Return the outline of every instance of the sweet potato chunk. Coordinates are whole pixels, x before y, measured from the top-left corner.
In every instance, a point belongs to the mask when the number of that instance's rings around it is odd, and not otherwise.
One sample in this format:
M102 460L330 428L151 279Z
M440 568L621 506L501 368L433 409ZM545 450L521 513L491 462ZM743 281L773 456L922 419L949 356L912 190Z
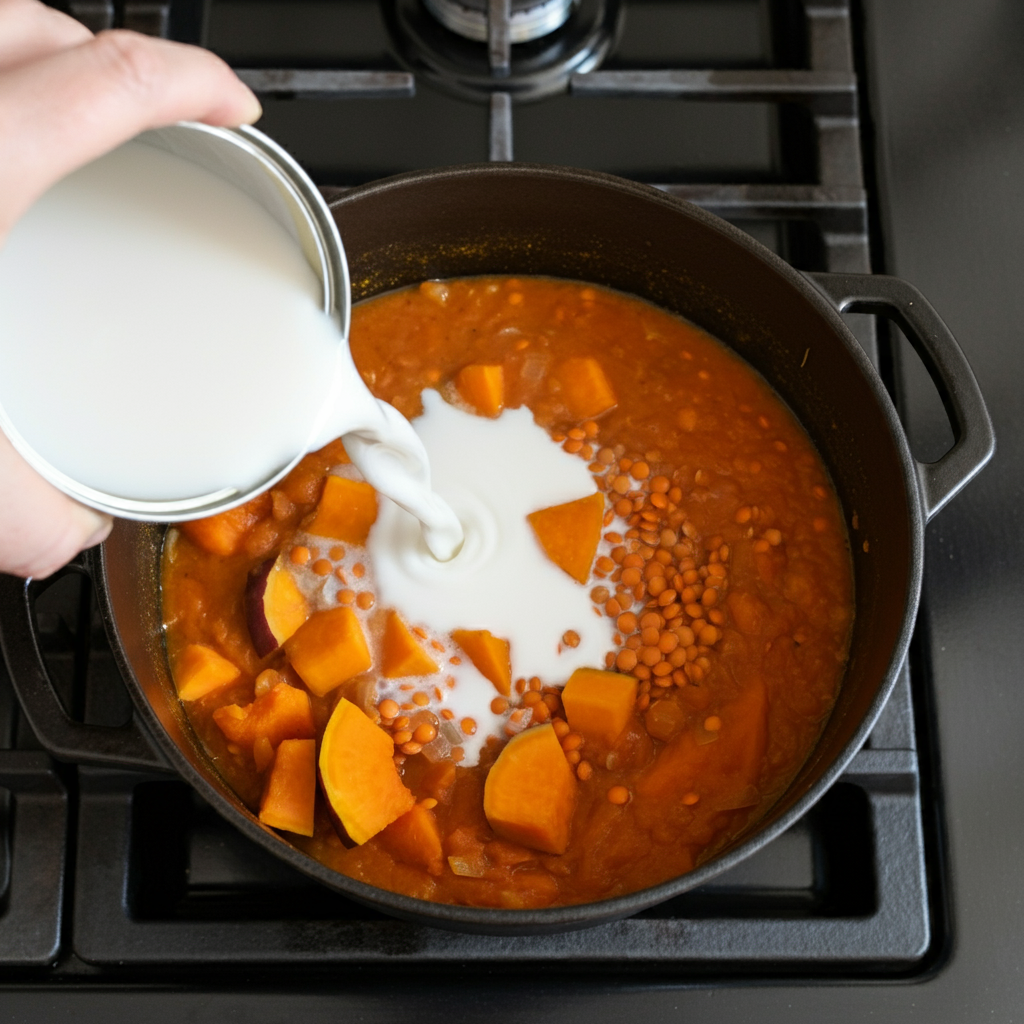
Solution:
M234 682L241 674L240 669L213 649L201 644L188 644L176 660L173 676L180 699L190 701L201 698Z
M768 722L767 690L760 677L749 680L740 694L716 712L722 724L714 742L702 742L698 729L686 729L661 750L654 764L637 784L637 793L658 800L671 800L674 796L689 790L697 792L706 804L740 806L736 801L737 796L757 784L767 748Z
M415 806L415 798L402 781L393 760L394 744L391 738L352 703L342 698L336 706L323 735L319 763L321 785L332 809L353 842L361 845Z
M551 854L562 854L566 851L577 795L576 780L552 726L548 724L527 729L512 739L501 752L487 775L484 791L484 812L492 829L504 839Z
M318 696L323 696L339 685L370 668L372 661L363 631L354 611L346 606L317 612L283 645L292 665L308 688Z
M445 802L449 796L456 777L456 769L455 764L448 760L441 760L429 766L422 776L419 785L419 791L441 802Z
M269 493L264 493L242 505L210 517L181 523L179 527L184 534L206 551L221 556L229 556L239 551L246 536L255 524L269 515L272 508L272 500Z
M373 487L368 483L331 475L327 477L322 495L314 517L308 528L309 533L360 545L365 544L370 529L376 520L378 511L376 493Z
M314 829L314 811L316 787L316 770L315 739L284 739L278 748L261 800L259 819L269 826L305 836L312 836Z
M246 617L251 639L258 655L262 658L273 652L307 620L310 614L309 604L280 558L271 558L252 572L248 579L245 594Z
M504 380L503 367L498 365L470 364L459 371L455 379L456 388L462 398L482 415L489 417L498 417L504 408Z
M607 411L617 404L617 398L600 365L596 359L588 357L566 359L558 368L557 376L561 386L562 397L571 415L578 420L590 419Z
M451 633L453 639L466 654L483 676L492 682L499 694L509 697L511 689L510 645L508 641L494 636L487 630L456 630Z
M397 860L410 865L422 868L436 876L443 874L444 858L439 826L432 811L418 804L390 824L380 834L381 841Z
M427 654L396 612L390 611L386 621L383 639L381 659L381 673L386 678L394 678L434 674L440 671L439 667Z
M760 635L767 625L772 622L771 609L753 593L737 590L728 595L726 602L738 629L745 634L752 636Z
M232 704L214 710L212 717L228 740L242 747L252 747L259 738L265 737L274 748L287 739L305 739L315 737L315 728L309 696L305 691L284 683L278 683L271 690L244 707Z
M351 461L344 446L343 438L336 438L328 443L320 449L313 453L314 457L323 464L330 466L341 464L349 464Z
M601 535L605 502L604 496L599 492L585 498L533 512L527 518L547 556L581 584L586 584Z
M583 668L573 672L562 691L562 700L568 722L572 729L609 747L613 746L633 716L637 695L638 681L635 677L607 671Z

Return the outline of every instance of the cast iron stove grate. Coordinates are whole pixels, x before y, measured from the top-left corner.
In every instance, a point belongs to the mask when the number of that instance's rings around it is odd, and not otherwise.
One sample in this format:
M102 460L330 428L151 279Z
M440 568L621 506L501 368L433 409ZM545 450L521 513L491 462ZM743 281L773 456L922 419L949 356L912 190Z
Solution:
M912 972L930 945L931 921L910 679L906 670L869 742L837 785L801 823L715 882L623 922L560 936L505 939L459 935L393 920L318 887L243 839L183 784L164 777L92 768L57 768L37 750L13 703L8 680L0 679L0 747L0 783L12 795L0 810L8 865L0 874L0 966L57 963L49 978L145 981L186 966L194 979L259 965L269 979L279 976L366 976L376 970L445 972L587 971L626 977L794 974L811 978ZM766 0L625 0L615 8L614 38L588 71L566 66L559 92L539 99L528 73L550 40L511 46L501 0L489 2L489 40L474 58L490 70L470 83L445 83L412 61L393 36L399 0L69 0L66 6L94 29L117 24L208 46L226 57L261 95L266 112L260 127L294 152L328 194L389 173L448 163L515 158L592 167L644 180L737 223L802 270L869 271L870 252L849 6L845 0L769 4ZM96 724L119 724L131 711L82 576L73 572L42 592L36 604L40 646L72 716ZM851 328L877 362L874 321L850 316ZM65 785L71 790L72 840L68 840ZM452 38L452 53L465 55L467 43Z

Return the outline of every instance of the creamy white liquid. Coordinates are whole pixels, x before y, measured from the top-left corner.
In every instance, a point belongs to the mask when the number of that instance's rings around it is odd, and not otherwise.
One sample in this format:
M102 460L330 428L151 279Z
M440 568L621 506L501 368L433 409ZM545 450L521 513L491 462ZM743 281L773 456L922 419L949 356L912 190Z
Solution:
M62 474L97 491L137 501L175 501L233 488L242 493L270 480L306 450L352 430L350 454L370 481L422 518L431 550L448 558L462 540L458 521L430 491L429 467L415 435L397 412L371 398L334 323L321 309L321 285L295 240L264 208L238 188L198 165L136 140L69 175L50 190L18 221L0 252L0 403L12 434Z
M445 403L436 390L423 392L424 414L413 423L429 455L435 489L457 513L467 533L463 547L452 560L440 564L423 547L416 519L384 498L368 542L381 602L436 630L485 629L510 641L513 673L516 677L538 676L547 684L560 686L576 667L603 666L606 652L613 648L613 621L596 615L588 591L545 556L526 518L532 511L592 495L597 489L584 461L563 451L534 420L528 408L507 410L495 420L474 416ZM570 629L581 637L578 647L562 647L561 638Z
M243 192L196 165L148 145L132 142L65 178L41 198L15 226L0 252L0 403L24 439L55 468L94 488L134 499L174 500L234 486L245 489L290 462L311 440L334 380L339 340L337 328L320 309L321 285L295 242L275 220Z

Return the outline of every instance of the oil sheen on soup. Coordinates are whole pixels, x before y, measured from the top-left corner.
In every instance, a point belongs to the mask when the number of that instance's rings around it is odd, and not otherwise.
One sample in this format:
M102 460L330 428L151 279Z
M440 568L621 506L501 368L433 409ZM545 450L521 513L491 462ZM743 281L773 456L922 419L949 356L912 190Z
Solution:
M648 887L691 870L751 828L778 799L810 752L834 704L847 657L853 614L853 586L847 534L827 471L802 428L763 380L724 346L693 325L632 297L577 282L522 277L434 281L362 302L354 310L350 347L372 392L413 420L436 464L435 483L457 510L490 507L497 526L458 586L405 570L389 547L402 535L396 512L353 470L339 441L309 456L277 487L241 508L169 530L163 556L163 614L174 681L193 727L222 775L260 818L314 858L356 880L426 900L487 907L528 908L596 901Z

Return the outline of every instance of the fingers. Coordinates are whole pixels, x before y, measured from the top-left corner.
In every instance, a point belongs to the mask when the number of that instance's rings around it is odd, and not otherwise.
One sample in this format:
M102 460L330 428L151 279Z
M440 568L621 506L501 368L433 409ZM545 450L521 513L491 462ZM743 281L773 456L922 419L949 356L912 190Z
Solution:
M257 99L222 60L205 50L122 31L104 32L79 45L0 74L0 238L37 197L61 177L146 129L166 125L179 120L195 120L227 127L254 121L262 114Z
M222 61L207 51L125 32L106 32L94 37L74 21L30 0L0 0L0 238L37 197L63 176L146 129L188 119L227 126L253 122L262 114L258 101ZM37 475L0 432L0 479L4 498L0 503L0 571L38 577L48 576L84 548L100 542L110 531L112 520L73 501Z
M0 0L0 70L8 70L17 65L41 58L64 49L82 44L92 38L92 33L76 20L36 0Z
M4 434L0 431L0 479L3 483L3 500L0 504L0 571L39 578L50 575L81 551L102 541L111 529L112 521L109 517L77 503L42 479L17 453Z

